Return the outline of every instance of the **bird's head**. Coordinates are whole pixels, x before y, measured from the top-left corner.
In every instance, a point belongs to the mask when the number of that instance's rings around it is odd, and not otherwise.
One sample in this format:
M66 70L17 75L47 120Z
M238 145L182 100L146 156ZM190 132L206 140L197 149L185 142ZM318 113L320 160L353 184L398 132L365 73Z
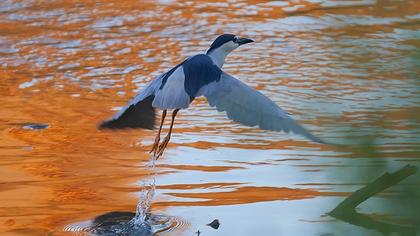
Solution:
M215 50L222 50L229 53L230 52L242 45L248 43L255 42L251 39L238 37L238 36L231 34L224 34L219 36L215 39L215 40L211 45L207 52L207 54L208 54Z
M222 66L224 62L224 58L231 52L235 49L242 45L253 42L255 42L251 39L238 37L238 36L231 34L224 34L219 36L218 36L207 51L207 54L216 58L218 58L215 60L222 60L221 64Z

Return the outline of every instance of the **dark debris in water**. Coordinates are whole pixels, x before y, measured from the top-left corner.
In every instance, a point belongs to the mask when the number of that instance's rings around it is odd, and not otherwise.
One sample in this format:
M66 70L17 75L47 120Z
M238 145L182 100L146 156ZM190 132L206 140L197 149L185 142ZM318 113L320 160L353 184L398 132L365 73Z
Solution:
M220 223L218 219L213 220L211 223L207 224L207 226L209 226L213 228L214 229L218 229L220 225Z
M36 123L25 123L21 125L23 129L40 130L45 129L49 127L49 125L48 124Z

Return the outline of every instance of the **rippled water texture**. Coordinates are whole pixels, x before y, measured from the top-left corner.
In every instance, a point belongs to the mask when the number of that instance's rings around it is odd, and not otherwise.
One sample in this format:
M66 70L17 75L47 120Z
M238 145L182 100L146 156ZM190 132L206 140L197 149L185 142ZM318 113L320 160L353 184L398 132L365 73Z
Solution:
M98 131L97 124L103 119L109 117L152 78L194 54L204 52L218 33L233 33L254 39L255 43L243 46L228 57L225 70L266 94L314 133L328 141L347 145L331 146L312 143L298 136L264 131L235 124L208 106L204 99L197 99L188 110L180 111L168 149L156 166L156 190L151 209L152 214L173 218L174 226L158 235L194 235L200 229L201 236L216 235L342 235L346 234L363 235L377 232L342 222L326 215L339 202L347 195L388 170L395 170L408 163L419 165L420 69L420 5L417 0L395 1L388 0L338 1L305 0L275 1L232 0L215 2L162 0L156 1L27 1L1 0L0 8L0 233L11 235L73 235L77 222L86 222L112 212L134 214L142 181L151 181L148 156L155 132L145 130L117 131ZM400 187L392 190L361 205L359 210L388 220L416 224L420 223L387 206L399 204ZM413 177L400 184L418 190L420 182ZM221 221L218 230L205 225L215 219Z

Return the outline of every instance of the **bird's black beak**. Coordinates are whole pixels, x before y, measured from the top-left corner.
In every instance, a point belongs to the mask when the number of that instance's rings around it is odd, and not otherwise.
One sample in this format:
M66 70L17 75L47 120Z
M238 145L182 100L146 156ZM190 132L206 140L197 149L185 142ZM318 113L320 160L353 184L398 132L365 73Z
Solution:
M241 45L254 42L254 40L246 38L237 38L237 42L240 46Z

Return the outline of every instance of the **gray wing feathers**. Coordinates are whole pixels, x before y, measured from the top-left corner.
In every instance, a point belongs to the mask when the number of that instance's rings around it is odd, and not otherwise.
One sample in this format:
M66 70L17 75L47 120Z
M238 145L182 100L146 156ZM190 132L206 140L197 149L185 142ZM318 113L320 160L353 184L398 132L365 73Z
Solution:
M316 142L324 143L322 140L313 135L297 123L283 110L268 98L258 91L248 86L239 80L225 73L223 73L220 80L217 82L213 82L202 88L199 95L203 95L207 98L210 105L214 107L219 111L226 111L228 117L234 121L249 126L258 126L262 129L266 130L291 132L302 135Z
M170 76L167 80L165 84L162 89L157 90L155 94L155 98L152 105L155 107L162 109L175 109L188 108L190 101L190 96L185 92L184 85L185 77L184 75L183 66L179 66Z

